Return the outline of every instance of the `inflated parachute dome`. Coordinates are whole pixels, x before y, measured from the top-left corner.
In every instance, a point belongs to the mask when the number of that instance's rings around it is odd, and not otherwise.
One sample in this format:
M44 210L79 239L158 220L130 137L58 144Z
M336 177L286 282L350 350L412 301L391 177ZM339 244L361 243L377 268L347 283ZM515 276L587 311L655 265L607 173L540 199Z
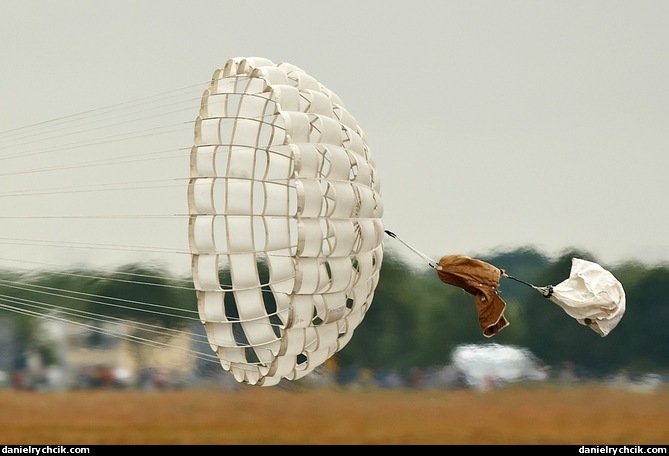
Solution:
M194 285L197 295L199 316L204 325L211 348L216 352L224 369L232 373L238 382L264 386L276 385L282 378L293 380L306 376L347 344L370 307L378 281L383 255L382 207L379 178L363 131L335 94L299 68L287 63L276 64L264 58L233 58L214 73L209 88L203 93L190 160L191 176L188 189L189 207L189 237Z

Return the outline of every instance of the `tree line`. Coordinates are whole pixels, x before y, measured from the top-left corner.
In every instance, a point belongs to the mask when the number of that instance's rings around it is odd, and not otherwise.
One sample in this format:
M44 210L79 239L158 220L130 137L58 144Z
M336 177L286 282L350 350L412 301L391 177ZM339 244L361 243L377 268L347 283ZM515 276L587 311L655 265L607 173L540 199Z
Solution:
M473 297L461 289L442 283L432 268L417 269L391 252L386 252L373 302L350 342L334 356L340 368L358 368L405 373L414 368L449 365L451 350L462 343L494 343L520 346L528 349L547 365L556 366L568 363L594 375L603 375L622 369L639 372L666 371L669 367L669 332L664 329L669 320L669 304L665 289L669 281L669 266L661 265L650 266L634 262L607 267L625 287L627 305L625 315L613 331L603 338L567 315L563 310L530 287L505 278L501 281L500 292L507 305L505 315L511 324L491 338L484 337L480 329ZM0 272L0 318L14 325L14 345L24 351L39 351L46 360L56 355L40 339L37 329L39 317L54 312L71 312L71 319L95 321L95 316L104 315L106 319L138 321L169 328L183 328L198 323L196 297L188 278L170 276L166 271L154 266L130 265L103 276L84 270L20 274L10 271ZM573 256L597 262L589 253L574 250L565 252L557 258L550 258L535 250L524 248L478 258L505 270L511 275L540 286L555 285L568 277ZM163 337L147 333L143 337Z

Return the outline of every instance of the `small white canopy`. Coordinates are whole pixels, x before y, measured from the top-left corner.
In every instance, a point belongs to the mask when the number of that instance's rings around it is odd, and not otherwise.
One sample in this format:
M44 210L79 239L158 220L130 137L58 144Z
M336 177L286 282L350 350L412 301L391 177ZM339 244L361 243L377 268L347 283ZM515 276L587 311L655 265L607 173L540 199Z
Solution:
M574 318L581 324L589 327L604 338L615 328L625 312L626 302L625 294L622 284L614 277L612 273L604 269L598 264L573 257L571 270L569 278L555 286L544 287L538 288L546 297L559 306L569 315Z

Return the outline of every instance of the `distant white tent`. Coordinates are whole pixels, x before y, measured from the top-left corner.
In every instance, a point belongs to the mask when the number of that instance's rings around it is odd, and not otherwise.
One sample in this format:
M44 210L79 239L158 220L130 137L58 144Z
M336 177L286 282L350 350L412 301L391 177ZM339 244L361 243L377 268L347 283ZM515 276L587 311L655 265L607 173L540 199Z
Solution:
M519 347L488 343L486 344L466 344L457 346L451 354L453 366L461 373L467 385L477 389L484 390L509 383L528 381L544 381L548 379L548 373L542 364L529 350Z

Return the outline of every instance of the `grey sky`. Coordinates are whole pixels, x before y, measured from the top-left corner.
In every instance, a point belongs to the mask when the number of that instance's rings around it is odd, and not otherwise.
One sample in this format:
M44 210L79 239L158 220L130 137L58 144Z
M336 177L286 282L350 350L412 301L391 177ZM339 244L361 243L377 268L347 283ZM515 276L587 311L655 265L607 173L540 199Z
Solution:
M214 70L232 56L260 56L297 65L338 94L365 131L376 158L385 209L384 224L417 249L434 258L449 253L482 254L492 250L533 246L554 255L573 245L591 252L605 265L625 260L669 261L669 209L666 176L669 163L669 5L664 1L410 1L208 1L60 1L0 2L1 75L0 82L0 132L208 81ZM400 248L391 239L386 245Z

